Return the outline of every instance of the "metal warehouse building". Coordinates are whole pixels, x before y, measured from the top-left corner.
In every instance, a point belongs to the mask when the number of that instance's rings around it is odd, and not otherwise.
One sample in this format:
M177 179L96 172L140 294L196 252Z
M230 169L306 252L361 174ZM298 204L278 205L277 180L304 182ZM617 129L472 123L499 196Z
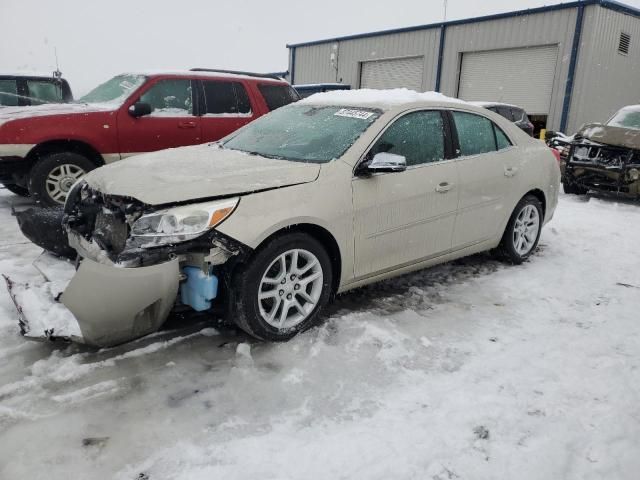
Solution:
M421 91L433 90L467 100L499 101L523 106L538 126L572 133L583 123L606 120L623 105L640 103L640 10L609 0L585 0L580 1L483 17L362 34L289 45L289 67L291 84L344 82L354 88L386 88L405 87Z

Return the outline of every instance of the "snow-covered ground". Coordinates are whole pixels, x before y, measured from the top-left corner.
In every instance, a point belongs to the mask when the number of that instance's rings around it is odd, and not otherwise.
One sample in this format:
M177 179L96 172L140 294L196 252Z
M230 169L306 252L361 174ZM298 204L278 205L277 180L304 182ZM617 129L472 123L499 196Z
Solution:
M636 479L640 467L640 205L616 200L562 196L556 217L544 232L538 254L522 266L511 268L481 255L360 290L339 298L325 323L286 344L257 344L232 331L219 332L206 323L193 323L182 329L170 329L134 343L109 350L95 351L74 345L63 347L26 341L18 333L15 311L6 292L0 291L0 478L5 479L301 479ZM21 236L10 213L10 205L25 203L0 189L0 271L25 281L37 275L31 264L40 251Z

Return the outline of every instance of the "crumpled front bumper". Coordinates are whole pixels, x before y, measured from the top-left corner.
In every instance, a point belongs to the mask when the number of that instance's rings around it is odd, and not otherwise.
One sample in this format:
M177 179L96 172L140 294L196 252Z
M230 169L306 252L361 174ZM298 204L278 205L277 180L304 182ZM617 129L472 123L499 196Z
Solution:
M62 338L99 347L109 347L135 339L158 330L168 316L175 302L179 286L179 263L177 259L149 267L129 268L101 264L85 258L65 289L49 280L35 284L22 284L14 282L5 276L10 295L18 311L22 332L27 337L39 339L53 339Z

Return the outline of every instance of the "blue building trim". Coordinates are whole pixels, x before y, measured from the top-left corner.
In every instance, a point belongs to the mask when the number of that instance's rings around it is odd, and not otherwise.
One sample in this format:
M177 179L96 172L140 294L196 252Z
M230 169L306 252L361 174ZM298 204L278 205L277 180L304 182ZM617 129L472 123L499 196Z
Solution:
M446 24L442 24L441 26L438 56L438 60L436 74L435 89L436 93L441 91L441 78L443 62L445 42L446 40Z
M394 29L336 37L321 40L291 44L287 44L287 48L291 48L317 45L332 42L349 40L367 38L391 34L411 32L460 25L503 19L575 8L584 7L591 5L599 5L605 8L640 18L640 10L613 0L582 0L553 5L540 7L479 17L451 21L443 23L428 24Z
M567 78L560 124L560 131L565 132L567 126L573 91L576 67L580 48L580 44L584 20L584 11L585 7L582 3L578 8L578 9L572 47L571 56Z

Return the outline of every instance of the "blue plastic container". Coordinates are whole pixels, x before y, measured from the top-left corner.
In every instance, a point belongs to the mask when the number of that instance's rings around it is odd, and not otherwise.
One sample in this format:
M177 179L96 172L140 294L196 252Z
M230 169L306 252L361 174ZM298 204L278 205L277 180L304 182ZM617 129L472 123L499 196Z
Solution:
M212 300L216 298L218 289L218 278L211 273L207 274L197 267L187 266L182 269L187 278L180 286L181 303L192 307L195 311L203 311L208 310L211 306Z

